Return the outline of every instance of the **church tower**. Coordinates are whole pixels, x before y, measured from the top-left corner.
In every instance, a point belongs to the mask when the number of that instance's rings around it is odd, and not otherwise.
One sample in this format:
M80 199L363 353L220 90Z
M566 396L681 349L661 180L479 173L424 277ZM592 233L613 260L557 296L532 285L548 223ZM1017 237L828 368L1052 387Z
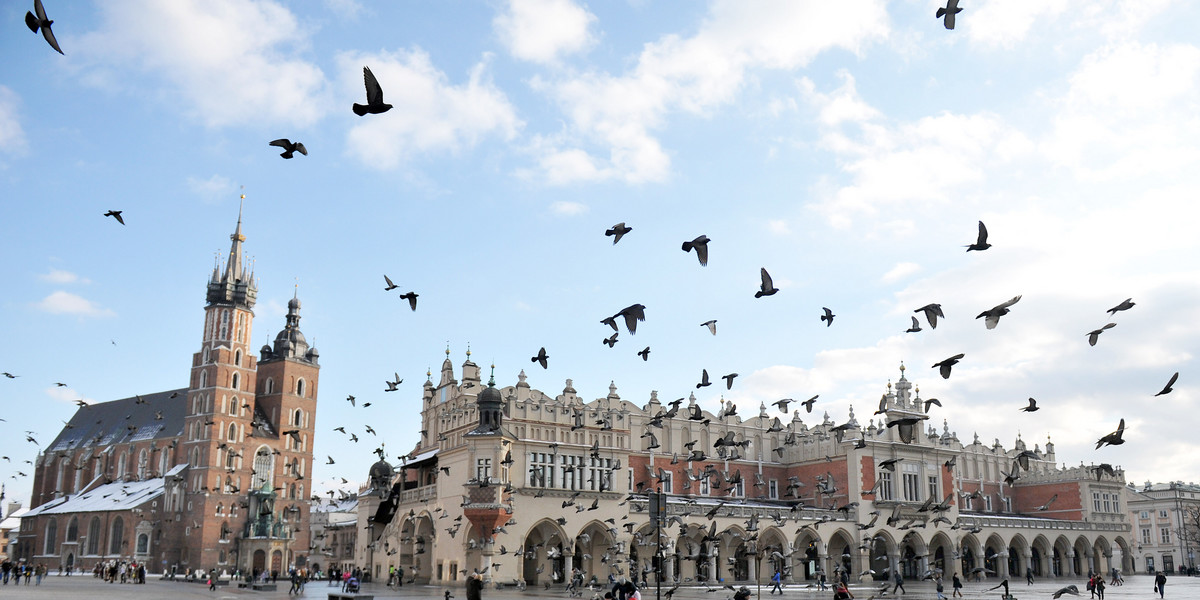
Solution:
M201 518L184 534L188 542L181 551L180 562L190 566L231 564L239 504L248 490L244 444L252 429L256 366L249 348L258 285L244 258L241 209L223 270L216 264L207 285L204 325L200 350L193 355L182 439L176 461L189 464L185 480L187 503L198 514L228 516L227 520Z

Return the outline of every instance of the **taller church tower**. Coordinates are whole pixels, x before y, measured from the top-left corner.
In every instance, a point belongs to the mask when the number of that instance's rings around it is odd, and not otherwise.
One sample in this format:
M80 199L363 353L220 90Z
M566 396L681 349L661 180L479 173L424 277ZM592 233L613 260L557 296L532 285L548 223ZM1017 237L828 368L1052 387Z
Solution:
M197 519L185 534L187 542L181 552L180 561L188 566L233 564L238 527L245 516L237 513L249 490L248 459L244 459L244 442L253 432L256 362L249 349L257 292L257 282L243 255L241 208L223 271L216 264L207 285L204 327L200 350L193 355L180 457L188 466L185 483L186 501L192 514L226 517Z

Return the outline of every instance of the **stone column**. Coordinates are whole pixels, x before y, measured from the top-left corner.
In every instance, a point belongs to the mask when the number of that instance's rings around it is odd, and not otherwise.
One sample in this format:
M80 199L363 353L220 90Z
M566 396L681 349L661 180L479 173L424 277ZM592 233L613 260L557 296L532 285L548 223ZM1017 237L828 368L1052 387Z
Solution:
M1025 572L1026 573L1022 575L1028 576L1027 574L1033 572L1032 553L1031 548L1027 547L1023 551L1022 555Z
M708 570L708 582L716 584L719 574L717 560L717 552L715 548L712 548L707 558Z
M997 574L1001 579L1005 579L1009 577L1009 565L1008 561L1009 555L1008 551L1004 550L997 554L996 558L997 568Z
M1119 547L1114 547L1112 550L1112 558L1115 563L1117 569L1123 572L1125 568L1124 563L1124 555L1123 550ZM1110 563L1110 569L1112 566Z
M900 572L900 557L899 552L893 552L888 554L888 561L890 578L894 578L896 573ZM863 571L866 571L864 567Z
M1065 564L1063 570L1067 577L1075 577L1080 574L1076 572L1074 559L1076 555L1073 549L1066 553Z
M675 564L674 558L676 553L672 552L664 554L663 559L662 569L664 580L669 583L674 581L676 577L674 572Z

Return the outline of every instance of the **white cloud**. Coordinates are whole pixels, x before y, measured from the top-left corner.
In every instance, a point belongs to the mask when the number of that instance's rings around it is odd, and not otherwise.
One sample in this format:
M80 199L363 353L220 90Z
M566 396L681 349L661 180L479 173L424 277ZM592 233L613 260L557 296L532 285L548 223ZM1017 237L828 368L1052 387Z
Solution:
M363 4L355 0L324 0L327 9L338 14L339 17L352 21L357 20L364 10Z
M27 147L27 141L22 127L18 118L19 97L9 88L0 84L0 151L12 154L23 153Z
M128 77L112 74L132 65L165 81L164 91L146 98L147 102L178 104L204 124L214 127L265 122L305 126L314 123L329 109L325 76L315 64L300 57L307 48L309 34L286 7L269 0L183 0L163 3L150 0L128 0L100 3L101 27L81 38L76 56L84 57L89 79L120 88Z
M208 202L213 202L226 199L234 190L234 184L228 178L215 174L206 179L201 179L189 176L186 181L187 187L195 194Z
M621 75L590 72L550 81L534 77L532 87L555 98L567 114L570 126L558 142L539 149L543 156L542 168L562 182L564 175L573 172L586 179L617 179L633 183L664 180L669 174L670 157L653 134L671 112L681 111L705 116L736 99L750 71L758 69L792 70L806 65L821 52L836 47L856 52L863 44L888 35L887 16L882 3L872 0L832 3L767 2L752 4L724 0L715 2L697 32L693 36L667 35L645 46L633 68ZM551 168L561 165L563 152L589 152L587 162L572 154L572 171Z
M1059 40L1074 34L1090 35L1097 32L1108 38L1118 38L1131 35L1156 18L1170 4L1172 0L1033 0L1025 2L1014 2L1010 0L992 0L982 3L976 3L959 15L958 23L972 43L1010 50L1031 37L1031 30L1037 36Z
M578 202L560 200L553 202L550 206L551 212L557 215L564 216L575 216L587 212L588 208L586 205Z
M773 219L768 221L767 228L772 234L779 235L791 235L791 230L787 222L781 219Z
M497 35L513 56L523 60L539 63L554 63L560 55L581 52L596 42L590 28L597 18L584 8L568 0L509 0L504 10L494 18L493 25Z
M341 86L360 97L364 96L361 72L362 65L368 65L383 89L385 101L395 106L391 111L377 115L367 115L347 134L349 152L369 166L379 169L395 168L413 156L421 153L454 152L476 145L486 136L498 136L506 140L513 138L522 125L506 95L493 85L486 73L487 57L472 67L466 82L456 85L434 66L426 52L416 49L411 51L384 52L376 54L343 54L338 60L341 72L354 74L343 79Z
M82 399L89 404L93 404L97 401L92 398L83 396L81 393L69 387L52 386L44 390L45 394L54 400L64 403L68 403L73 404L77 401Z
M54 292L35 304L36 308L52 314L67 314L91 317L108 317L116 315L113 311L103 308L80 296L59 290Z
M91 283L88 279L80 277L74 273L68 271L57 269L51 269L48 273L38 276L41 280L52 283L59 284L81 283L82 284Z
M920 271L921 267L917 264L912 262L899 262L880 278L885 283L892 283L906 278Z
M1049 100L1057 109L1052 130L1042 144L1041 150L1049 160L1073 169L1076 176L1086 180L1109 181L1145 175L1173 176L1190 172L1190 166L1200 160L1200 150L1194 142L1200 134L1200 121L1195 120L1194 107L1200 104L1200 47L1179 44L1162 46L1129 42L1105 47L1085 57L1080 66L1069 78L1069 88L1060 96Z

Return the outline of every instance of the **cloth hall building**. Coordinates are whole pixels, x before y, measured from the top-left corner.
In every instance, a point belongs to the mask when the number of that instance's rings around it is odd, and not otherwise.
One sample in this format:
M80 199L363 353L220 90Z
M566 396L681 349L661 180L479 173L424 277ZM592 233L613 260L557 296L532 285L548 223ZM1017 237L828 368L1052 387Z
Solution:
M871 569L879 579L897 571L916 578L932 570L989 577L1068 577L1116 568L1132 573L1131 529L1123 502L1124 472L1057 466L1053 442L1030 449L1019 437L1012 448L975 439L964 443L947 427L926 426L925 406L903 371L883 399L889 420L907 419L914 424L908 444L885 422L860 422L851 407L845 423L835 423L828 414L780 413L762 406L748 416L726 403L717 415L699 408L694 397L666 404L654 392L640 405L621 398L612 384L604 397L585 401L567 380L564 390L552 395L532 388L521 371L514 385L496 387L493 377L486 382L468 354L458 381L449 357L423 387L421 440L398 468L380 460L359 496L357 561L378 577L398 566L415 581L451 585L477 569L494 583L562 584L576 572L605 582L610 574L654 581L652 559L661 546L664 581L767 581L778 567L793 582L846 570L855 576ZM666 492L668 522L657 537L648 517L647 490Z
M309 545L309 504L304 486L311 474L319 368L317 350L309 346L299 328L300 300L292 298L283 328L256 360L250 347L258 284L244 257L240 214L225 266L216 265L207 281L201 344L191 358L186 387L82 406L37 458L30 510L22 516L14 558L55 567L91 569L98 562L135 559L151 572L209 570L220 572L285 571L289 565L306 563Z

